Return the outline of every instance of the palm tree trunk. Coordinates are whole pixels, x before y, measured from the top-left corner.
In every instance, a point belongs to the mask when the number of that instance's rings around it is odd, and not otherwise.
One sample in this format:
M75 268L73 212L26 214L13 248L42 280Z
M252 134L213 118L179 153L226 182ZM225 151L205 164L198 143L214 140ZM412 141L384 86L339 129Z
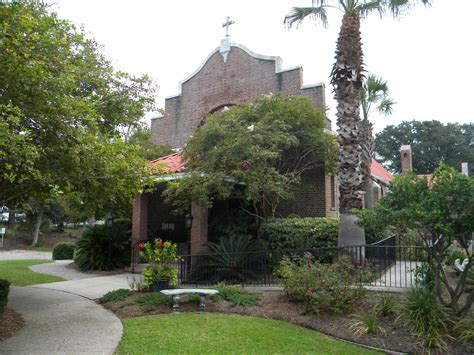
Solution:
M361 209L363 205L363 196L365 181L362 166L363 151L359 137L361 93L363 64L362 60L363 56L360 32L360 18L356 12L346 12L343 18L336 49L336 60L331 73L331 83L334 88L334 92L337 103L337 117L339 150L338 167L338 174L340 197L340 207L341 221L339 229L338 245L356 245L365 244L365 237L355 223L356 219L351 217L350 209Z

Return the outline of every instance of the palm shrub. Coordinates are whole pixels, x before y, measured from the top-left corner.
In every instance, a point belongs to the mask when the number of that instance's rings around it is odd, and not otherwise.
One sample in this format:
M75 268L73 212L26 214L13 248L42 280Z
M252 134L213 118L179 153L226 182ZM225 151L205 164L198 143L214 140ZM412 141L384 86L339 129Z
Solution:
M406 293L404 302L400 305L399 315L397 319L403 321L410 329L414 335L423 339L425 345L429 348L441 348L445 347L446 343L444 339L447 335L448 330L452 322L447 312L438 302L435 294L430 290L426 288L413 288Z
M52 255L53 260L66 260L73 259L74 255L75 245L72 243L59 243L55 245L53 250Z
M97 225L86 230L81 238L77 241L74 256L74 261L82 271L92 270L112 270L130 265L130 254L131 236L130 231L125 228L120 224L109 226Z
M260 275L269 271L267 265L267 255L265 245L261 240L255 239L245 235L222 238L217 243L211 242L207 243L208 250L193 257L191 272L191 278L195 281L204 281L216 283L225 281L228 282L240 282L257 278Z

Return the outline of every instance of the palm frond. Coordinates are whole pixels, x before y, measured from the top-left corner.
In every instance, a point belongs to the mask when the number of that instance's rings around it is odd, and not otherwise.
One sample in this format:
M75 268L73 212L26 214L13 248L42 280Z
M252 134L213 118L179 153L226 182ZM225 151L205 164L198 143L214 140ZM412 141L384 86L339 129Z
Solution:
M296 24L297 28L301 24L306 17L312 17L316 22L320 22L326 29L328 23L327 18L327 14L324 5L314 7L294 7L289 14L285 17L284 21L285 25L289 28Z
M419 2L426 6L430 6L432 4L432 0L384 0L386 3L386 5L394 17L399 17L405 14L414 6Z
M385 115L391 115L393 112L393 105L397 104L396 103L396 102L388 98L384 98L386 99L383 99L378 107L379 112Z
M381 17L384 13L384 11L383 0L373 0L371 1L362 3L357 5L356 10L361 18L363 19L367 18L368 15L375 11L377 11Z

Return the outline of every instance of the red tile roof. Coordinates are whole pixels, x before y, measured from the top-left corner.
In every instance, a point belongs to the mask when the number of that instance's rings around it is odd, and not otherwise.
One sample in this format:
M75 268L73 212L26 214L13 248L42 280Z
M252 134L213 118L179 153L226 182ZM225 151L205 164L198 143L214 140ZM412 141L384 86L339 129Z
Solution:
M173 153L163 157L157 159L152 161L149 163L151 166L155 166L158 164L164 164L164 172L167 173L178 173L182 171L184 166L182 159L181 152L176 152L178 153Z
M149 163L152 167L158 164L165 164L164 169L164 173L178 173L182 171L184 166L184 163L182 159L182 153L178 152L154 160ZM372 160L371 168L372 174L374 177L382 181L382 182L389 183L393 178L390 172L387 171L381 164L374 160Z
M376 160L372 159L371 170L371 172L372 176L386 183L389 183L392 179L393 177L391 173L389 172L379 163Z

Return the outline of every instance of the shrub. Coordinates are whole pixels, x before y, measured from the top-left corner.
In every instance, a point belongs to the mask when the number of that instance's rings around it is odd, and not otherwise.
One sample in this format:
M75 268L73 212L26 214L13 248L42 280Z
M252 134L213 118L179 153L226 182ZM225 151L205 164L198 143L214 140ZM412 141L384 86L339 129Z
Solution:
M350 328L356 336L360 336L365 334L378 335L385 335L386 333L385 329L381 326L379 321L376 315L372 313L367 312L356 316L351 320Z
M172 301L171 297L164 295L159 292L155 292L153 293L149 293L142 296L136 299L135 301L131 302L131 304L138 304L144 312L148 312L162 305L170 305Z
M129 230L125 230L120 224L115 224L111 226L97 225L86 230L76 244L75 257L75 262L82 271L91 270L112 270L116 268L124 267L130 264L130 254L131 236Z
M452 245L447 248L443 261L444 265L453 267L452 266L454 265L456 259L460 259L461 263L466 257L466 254L461 250L460 250L453 245Z
M227 286L223 284L219 284L215 287L219 292L218 294L211 296L213 301L225 300L231 303L231 307L240 306L246 307L259 306L260 304L259 295L255 293L252 293L245 291L238 285Z
M455 325L454 330L457 334L458 335L458 339L465 342L474 340L474 314L471 313L462 319Z
M385 295L384 293L375 308L375 313L379 316L386 316L390 314L394 314L396 305L395 304L395 298L391 295Z
M196 256L192 263L191 276L192 280L197 281L203 280L207 282L216 283L224 281L231 282L240 282L245 280L254 279L263 273L270 272L268 269L267 255L265 247L261 240L253 239L248 236L239 236L233 237L221 238L218 243L208 242L207 245L209 250L200 255Z
M443 348L446 344L444 340L451 322L446 310L441 307L438 302L435 295L431 290L424 288L413 288L406 293L404 302L401 305L398 319L403 321L410 329L413 334L422 339L427 347L432 348Z
M132 291L128 289L116 289L118 290L111 291L102 296L99 300L100 303L105 303L113 301L120 301L124 300L128 297L133 294L133 291Z
M281 250L304 249L331 247L337 247L338 225L339 221L335 218L325 218L309 217L307 218L288 218L270 219L263 222L260 228L260 234L262 238L268 242L270 250Z
M52 255L53 260L66 260L73 259L74 255L75 245L72 243L59 243L55 245L53 250Z
M293 301L301 301L306 303L306 311L316 313L322 310L327 310L338 313L349 310L355 302L364 296L366 292L364 288L357 282L365 269L356 269L348 256L341 256L334 264L322 264L313 260L311 253L305 253L304 257L299 260L292 260L285 256L276 270L276 274L282 279L285 291L289 299Z
M1 315L4 311L6 307L8 300L8 296L9 292L10 282L6 280L0 279L0 313Z
M419 287L425 288L429 290L433 290L435 285L435 275L432 264L428 262L423 262L421 265L416 267L414 272L415 280L415 284Z

